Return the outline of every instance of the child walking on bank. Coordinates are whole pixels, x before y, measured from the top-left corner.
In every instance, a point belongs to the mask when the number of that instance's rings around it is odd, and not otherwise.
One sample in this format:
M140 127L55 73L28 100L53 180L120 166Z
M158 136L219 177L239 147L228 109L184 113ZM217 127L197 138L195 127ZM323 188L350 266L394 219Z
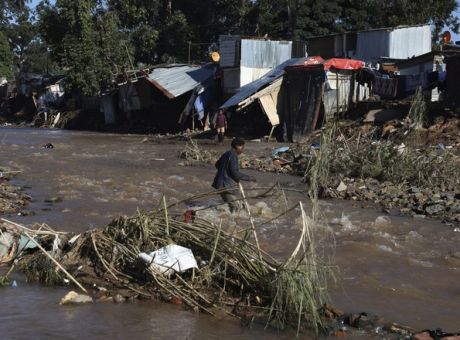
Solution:
M224 138L225 132L227 128L227 119L225 115L223 110L220 110L216 119L216 127L218 135L218 139L219 143L223 143L224 142Z

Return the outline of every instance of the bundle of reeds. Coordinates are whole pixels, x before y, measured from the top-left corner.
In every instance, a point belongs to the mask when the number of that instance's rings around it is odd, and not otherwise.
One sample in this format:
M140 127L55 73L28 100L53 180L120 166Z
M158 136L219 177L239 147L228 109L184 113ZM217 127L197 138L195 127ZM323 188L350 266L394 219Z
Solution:
M191 308L213 314L218 310L240 317L249 315L265 320L268 325L283 328L294 325L299 330L306 325L318 331L321 327L320 307L326 302L326 279L330 267L324 264L317 255L312 224L299 202L302 213L301 235L296 248L287 261L283 262L275 259L258 246L256 227L252 221L249 227L242 226L238 232L229 232L221 225L217 225L202 219L196 219L192 222L184 222L181 215L172 216L166 206L152 213L139 213L131 217L121 217L113 221L105 229L88 231L62 246L60 252L53 253L61 265L56 272L81 284L82 289L104 282L107 287L130 289L144 296L152 296L167 300L180 301ZM153 251L170 244L176 244L191 249L198 263L197 269L165 276L139 260L139 253ZM50 261L44 261L43 252L24 258L22 268L35 272L46 270L46 275L34 275L44 281L56 278L49 273ZM254 242L248 236L248 229L254 237ZM62 273L64 266L69 272ZM68 240L71 235L64 235ZM46 268L40 268L45 263Z

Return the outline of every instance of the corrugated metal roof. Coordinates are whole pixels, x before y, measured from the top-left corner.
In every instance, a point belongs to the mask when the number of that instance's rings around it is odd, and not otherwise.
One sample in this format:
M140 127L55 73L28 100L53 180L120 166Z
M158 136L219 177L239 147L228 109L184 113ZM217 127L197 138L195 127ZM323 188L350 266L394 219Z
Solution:
M206 83L208 81L213 78L215 65L198 66L180 65L170 65L172 66L155 68L152 73L148 75L148 80L165 94L168 98L174 98L193 90L200 84Z
M255 81L244 86L232 97L223 104L220 108L224 109L236 106L245 99L249 97L274 81L284 75L286 67L301 62L307 58L294 58L286 61L279 65L261 78Z

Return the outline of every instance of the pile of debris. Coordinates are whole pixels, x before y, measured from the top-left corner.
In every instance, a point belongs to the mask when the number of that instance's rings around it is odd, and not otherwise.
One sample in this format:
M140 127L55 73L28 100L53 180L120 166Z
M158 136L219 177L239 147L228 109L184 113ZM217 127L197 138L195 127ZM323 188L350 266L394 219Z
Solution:
M11 214L20 212L27 204L30 199L30 197L21 192L19 188L15 186L11 186L8 181L13 177L22 171L12 169L7 167L0 166L0 214Z
M187 161L186 165L190 166L199 163L206 163L213 164L217 161L218 157L218 153L205 150L198 145L198 143L191 138L188 138L184 148L180 153L179 157Z
M214 315L220 312L247 320L264 320L268 325L282 329L292 326L299 330L306 327L318 331L324 328L319 308L326 302L326 281L330 268L321 261L317 254L311 222L300 205L302 213L301 237L291 256L284 262L279 262L259 248L255 226L228 233L223 227L197 218L185 218L181 215L171 216L170 207L147 214L139 213L132 217L121 217L113 221L104 229L93 230L77 235L55 231L43 224L37 231L5 220L0 226L3 235L9 235L10 245L6 247L7 261L23 271L29 279L49 284L61 284L71 281L87 294L91 288L94 299L120 301L132 298L154 298L185 306ZM25 239L34 246L29 248L20 245Z

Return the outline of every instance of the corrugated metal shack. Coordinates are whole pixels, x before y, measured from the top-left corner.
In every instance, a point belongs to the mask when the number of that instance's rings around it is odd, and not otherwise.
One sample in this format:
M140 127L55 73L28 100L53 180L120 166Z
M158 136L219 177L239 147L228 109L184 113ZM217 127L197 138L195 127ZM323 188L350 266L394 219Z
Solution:
M357 85L355 81L356 71L363 67L364 63L360 61L345 59L333 59L327 62L320 57L310 57L306 58L296 58L285 62L260 79L241 88L239 92L222 105L223 109L235 112L230 121L230 126L235 125L241 129L255 124L260 127L259 132L264 134L273 133L275 128L278 127L275 133L278 139L293 141L315 130L326 116L347 111L352 103L360 99ZM265 122L260 114L266 115ZM233 121L233 117L237 117L236 122ZM256 103L260 105L251 105Z
M320 55L325 58L331 58L335 57L344 58L353 58L365 61L367 63L376 63L382 58L405 59L414 57L431 52L432 46L432 37L430 25L419 25L417 26L403 26L337 34L317 37L307 38L307 50L310 55Z
M212 64L201 66L195 66L179 64L173 65L159 66L148 72L142 72L132 79L128 79L124 82L120 83L116 92L105 95L101 103L101 109L104 113L107 123L111 123L127 121L133 124L140 124L160 132L177 132L188 126L192 127L195 122L203 121L211 106L218 107L214 100L217 89L215 85L217 66Z
M315 130L319 119L325 78L324 65L324 60L317 58L313 59L309 58L298 63L286 67L286 73L283 84L283 107L280 112L281 124L282 129L278 131L279 135L286 135L287 141L292 141L310 133Z
M306 57L306 46L304 42L281 41L274 41L263 39L246 39L239 36L220 36L219 42L221 58L220 65L223 70L223 88L224 94L232 95L240 88L262 77L275 67L292 58L301 57Z

